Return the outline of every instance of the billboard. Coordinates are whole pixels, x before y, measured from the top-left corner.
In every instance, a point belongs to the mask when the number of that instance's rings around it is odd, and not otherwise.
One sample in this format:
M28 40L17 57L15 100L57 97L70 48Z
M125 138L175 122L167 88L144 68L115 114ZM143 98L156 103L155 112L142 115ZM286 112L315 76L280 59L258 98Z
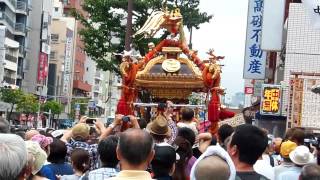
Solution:
M282 49L283 32L284 26L285 8L286 0L266 0L264 3L263 19L262 30L261 48L266 51L281 51Z
M280 115L281 111L281 97L282 93L281 90L281 86L279 85L263 84L262 87L261 99L260 108L260 114L265 115Z
M304 3L305 8L309 15L311 19L311 25L316 29L320 29L320 18L319 20L320 12L320 1L318 0L302 0L303 5Z
M41 83L44 81L48 74L48 55L46 53L40 52L39 55L38 72L38 82Z
M266 52L264 52L261 48L262 21L263 5L264 1L262 0L249 0L248 14L247 25L246 42L245 51L244 66L243 75L244 79L264 79L265 77L266 56Z

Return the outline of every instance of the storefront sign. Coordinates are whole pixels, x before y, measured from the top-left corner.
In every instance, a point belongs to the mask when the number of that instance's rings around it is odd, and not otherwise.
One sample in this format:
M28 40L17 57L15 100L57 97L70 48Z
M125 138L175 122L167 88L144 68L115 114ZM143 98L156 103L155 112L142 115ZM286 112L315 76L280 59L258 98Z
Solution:
M281 111L281 87L280 85L276 85L264 84L262 86L261 102L260 109L260 113L263 115L280 115Z
M306 10L308 13L310 17L312 26L317 29L320 29L320 1L318 0L304 0L302 1L304 5Z
M252 87L245 87L245 94L253 94L254 92L254 88Z
M247 27L246 41L245 54L243 75L244 79L264 79L265 77L266 56L266 52L264 52L261 48L262 21L263 3L265 2L262 0L249 0Z

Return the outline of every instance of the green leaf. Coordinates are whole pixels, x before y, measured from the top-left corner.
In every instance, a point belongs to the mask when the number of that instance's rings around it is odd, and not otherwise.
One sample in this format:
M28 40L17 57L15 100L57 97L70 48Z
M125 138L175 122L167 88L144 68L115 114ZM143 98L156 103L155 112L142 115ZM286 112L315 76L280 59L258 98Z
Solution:
M109 71L119 73L119 67L120 61L110 58L110 54L116 52L122 52L124 48L126 25L127 0L85 0L82 6L86 13L74 10L70 13L79 20L83 24L84 28L79 33L84 44L84 51L96 62L99 68L105 71ZM177 5L179 7L184 18L184 25L190 30L193 28L199 29L201 24L209 22L213 17L204 12L200 12L199 7L200 0L176 0L178 1L168 0L168 7L172 9ZM163 0L133 0L133 32L135 32L142 26L153 11L161 10ZM160 39L148 38L146 39L133 39L133 46L140 51L141 55L144 55L147 51L147 44L150 42L158 43ZM161 38L165 38L165 34L164 36Z

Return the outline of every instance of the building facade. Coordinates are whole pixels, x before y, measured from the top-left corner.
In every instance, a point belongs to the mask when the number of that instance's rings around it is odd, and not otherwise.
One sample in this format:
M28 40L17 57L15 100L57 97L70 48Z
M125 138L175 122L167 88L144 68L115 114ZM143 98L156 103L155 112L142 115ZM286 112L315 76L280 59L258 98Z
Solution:
M283 100L282 113L287 116L287 127L289 128L299 126L310 128L320 128L317 117L318 118L320 114L320 96L311 92L311 87L320 84L320 41L320 30L313 27L310 15L302 3L290 3L289 14L287 24L287 37L285 57L284 76L284 80L283 85L284 89L283 93L284 97Z
M7 0L0 0L0 25L6 26L6 31L5 36L7 39L7 44L14 44L19 43L18 56L17 62L15 57L10 57L16 52L12 48L7 50L7 62L10 67L10 71L7 67L7 72L9 73L7 77L5 77L6 81L5 83L14 84L21 87L24 76L24 64L26 61L26 52L28 51L30 42L28 37L28 33L31 29L31 22L28 16L32 9L32 3L28 0L18 0L20 1L14 0L9 1ZM13 70L13 67L17 67L16 70ZM14 77L13 74L17 74Z
M48 97L54 99L58 101L64 105L64 113L59 118L67 118L67 114L70 113L71 106L72 94L73 79L75 51L76 29L76 22L75 18L71 17L63 17L63 4L58 0L54 0L51 36L51 48L49 69L48 82Z
M44 1L32 1L32 6L37 8L33 8L29 15L29 19L31 20L31 25L32 31L29 32L30 43L32 43L28 49L26 53L26 60L24 64L24 77L22 85L22 90L34 94L41 95L45 96L47 92L47 81L49 60L50 50L50 44L51 24L52 14L53 0L48 0Z
M79 34L78 33L76 34L75 47L75 54L74 65L73 70L74 68L73 77L73 88L72 92L74 96L85 96L83 97L89 96L90 92L91 92L92 86L86 82L85 82L84 78L86 71L85 65L87 57L87 56L84 50L84 45ZM83 11L81 6L82 0L70 0L66 1L63 1L64 9L64 15L67 16L71 9L75 9L85 14L85 12ZM77 31L78 32L83 28L82 24L78 21L76 23Z

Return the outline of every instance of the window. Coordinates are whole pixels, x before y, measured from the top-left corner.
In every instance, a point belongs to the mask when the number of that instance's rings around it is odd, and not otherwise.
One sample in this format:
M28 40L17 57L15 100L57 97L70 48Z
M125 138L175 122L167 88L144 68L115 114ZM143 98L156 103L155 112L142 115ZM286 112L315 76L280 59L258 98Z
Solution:
M54 8L55 12L58 12L60 10L58 9L60 8L56 7Z
M52 43L57 43L59 40L59 34L51 34L51 39Z
M57 52L55 51L51 51L50 56L50 60L55 60L57 56Z

